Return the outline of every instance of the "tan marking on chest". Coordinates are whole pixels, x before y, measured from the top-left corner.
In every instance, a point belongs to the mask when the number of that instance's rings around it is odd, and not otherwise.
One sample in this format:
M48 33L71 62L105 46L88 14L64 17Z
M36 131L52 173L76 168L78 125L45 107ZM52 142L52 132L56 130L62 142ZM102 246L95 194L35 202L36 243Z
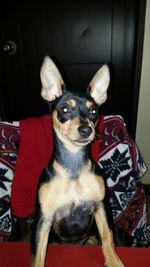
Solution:
M54 163L54 167L56 174L52 181L47 183L43 184L39 190L39 199L43 214L49 216L47 215L53 214L59 209L67 205L72 205L70 204L75 203L75 205L79 205L83 201L89 201L98 202L103 200L105 194L105 190L104 183L102 177L91 173L91 163L89 160L86 166L82 169L79 175L79 178L75 181L71 179L67 170L63 168L60 164L55 161Z

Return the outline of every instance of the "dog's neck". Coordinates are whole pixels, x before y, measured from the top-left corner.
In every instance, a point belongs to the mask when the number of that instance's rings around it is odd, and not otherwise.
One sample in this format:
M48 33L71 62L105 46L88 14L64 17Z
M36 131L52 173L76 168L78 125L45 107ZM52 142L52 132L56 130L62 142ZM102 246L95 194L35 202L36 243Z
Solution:
M54 156L57 161L65 168L67 169L69 173L71 178L75 180L77 179L80 172L83 166L84 166L88 159L89 153L89 147L87 146L82 146L77 152L73 152L66 148L63 143L57 136L54 132Z

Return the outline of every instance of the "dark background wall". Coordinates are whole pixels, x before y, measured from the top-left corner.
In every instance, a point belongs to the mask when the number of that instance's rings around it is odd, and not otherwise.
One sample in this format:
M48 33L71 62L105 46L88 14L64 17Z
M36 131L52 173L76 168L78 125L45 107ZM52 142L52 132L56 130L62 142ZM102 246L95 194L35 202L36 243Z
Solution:
M58 65L69 88L73 90L86 90L92 77L100 66L104 63L109 63L111 74L111 84L108 93L108 100L102 107L100 112L104 114L119 114L123 116L127 124L128 130L132 137L135 137L137 111L141 63L145 9L145 1L106 0L104 1L64 1L53 3L50 1L22 1L2 1L0 12L0 41L1 45L0 54L0 115L3 120L18 120L30 117L39 116L48 112L48 107L41 97L40 92L41 87L39 74L40 66L44 56L48 55L53 57Z

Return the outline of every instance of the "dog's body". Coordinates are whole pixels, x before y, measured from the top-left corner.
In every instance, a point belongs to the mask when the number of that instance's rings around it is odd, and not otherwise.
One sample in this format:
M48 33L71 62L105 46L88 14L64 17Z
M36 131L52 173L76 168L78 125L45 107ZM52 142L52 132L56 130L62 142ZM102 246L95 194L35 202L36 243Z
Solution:
M109 74L108 67L105 65L97 72L90 84L89 91L90 95L84 96L79 96L65 90L65 88L63 93L64 84L61 76L53 62L46 56L41 69L42 93L43 98L51 102L56 99L55 108L52 113L52 117L54 132L54 154L48 165L44 169L39 182L35 221L31 241L31 249L33 261L32 264L33 267L43 267L44 265L49 233L52 226L55 232L64 243L77 243L85 240L91 226L93 219L95 219L102 242L102 247L105 258L105 262L108 267L124 267L115 251L112 234L107 222L103 202L105 195L105 188L103 179L98 170L97 166L89 159L88 150L88 144L92 142L95 136L95 128L97 123L98 111L98 106L104 102L107 96L106 92L109 84Z

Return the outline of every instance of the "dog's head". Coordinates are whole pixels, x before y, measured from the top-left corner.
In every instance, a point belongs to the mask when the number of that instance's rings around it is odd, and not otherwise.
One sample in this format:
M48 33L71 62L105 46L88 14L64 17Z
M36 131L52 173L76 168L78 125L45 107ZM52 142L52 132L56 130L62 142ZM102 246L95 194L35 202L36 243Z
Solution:
M95 135L95 129L97 122L98 114L98 110L99 106L105 102L107 98L107 91L109 84L110 80L109 69L107 65L103 65L97 72L90 83L87 94L83 96L78 95L66 90L62 77L55 64L49 57L45 57L42 65L40 74L41 78L42 88L41 94L44 99L49 102L52 102L57 99L55 108L52 114L53 122L53 126L55 131L57 135L64 144L68 147L68 145L83 146L88 144L94 139Z

